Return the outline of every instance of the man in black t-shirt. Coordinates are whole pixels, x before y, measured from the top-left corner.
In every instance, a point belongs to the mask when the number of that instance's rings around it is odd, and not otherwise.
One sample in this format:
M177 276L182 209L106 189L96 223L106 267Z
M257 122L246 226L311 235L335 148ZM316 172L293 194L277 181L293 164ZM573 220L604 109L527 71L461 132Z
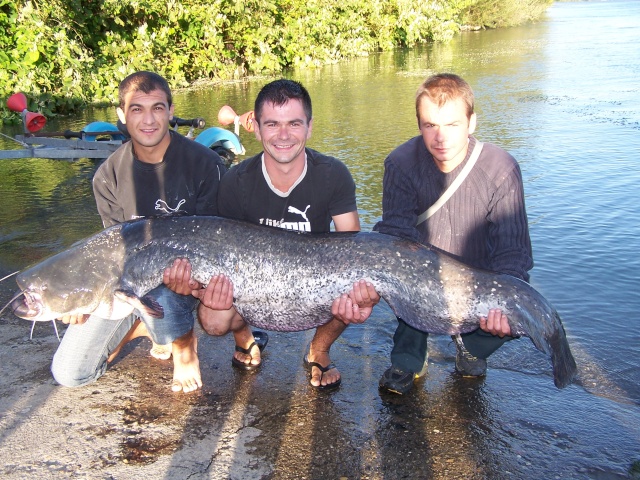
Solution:
M264 151L230 169L221 182L218 198L219 213L224 216L273 227L310 232L329 232L333 223L336 231L360 231L360 226L356 203L355 184L344 163L306 147L306 142L311 135L312 127L311 98L302 85L291 80L277 80L263 87L255 102L256 137L262 144ZM202 301L197 313L204 330L213 335L223 335L232 331L237 342L232 365L245 370L255 370L261 363L260 353L264 345L264 334L260 332L261 338L256 339L251 330L232 305L233 287L227 277L220 275L213 277L206 287L192 292ZM359 319L365 313L356 305L364 296L367 301L370 286L364 283L335 301L332 307L333 319L317 329L304 362L311 375L310 386L324 390L336 388L341 382L340 374L330 358L329 349L346 327L345 320Z

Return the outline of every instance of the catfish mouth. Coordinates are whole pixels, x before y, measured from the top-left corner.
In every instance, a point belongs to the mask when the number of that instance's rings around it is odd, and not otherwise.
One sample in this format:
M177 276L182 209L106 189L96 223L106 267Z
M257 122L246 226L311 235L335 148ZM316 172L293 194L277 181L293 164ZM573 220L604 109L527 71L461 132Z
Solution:
M43 305L41 295L37 293L26 291L18 292L16 297L11 303L11 307L15 315L26 320L38 320L43 310Z

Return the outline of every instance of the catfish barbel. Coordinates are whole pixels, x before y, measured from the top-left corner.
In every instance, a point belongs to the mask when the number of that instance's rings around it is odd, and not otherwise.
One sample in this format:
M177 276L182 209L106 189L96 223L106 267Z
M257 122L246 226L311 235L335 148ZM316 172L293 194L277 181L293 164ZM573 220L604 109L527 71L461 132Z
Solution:
M551 356L555 386L562 388L572 383L577 370L560 317L551 304L529 284L512 276L472 268L433 248L401 238L374 232L312 234L295 232L216 217L195 216L151 218L127 222L110 227L23 271L15 278L23 294L11 303L16 316L29 320L47 321L69 314L94 314L104 318L119 319L137 310L142 316L163 317L162 309L147 293L162 283L163 271L178 258L186 258L191 262L193 278L205 285L213 275L223 273L233 282L235 308L248 323L263 329L289 332L315 328L330 321L332 301L351 289L354 282L363 279L371 282L396 315L413 327L432 334L450 335L477 330L480 316L486 316L490 308L499 308L508 316L512 335L529 337L537 349Z

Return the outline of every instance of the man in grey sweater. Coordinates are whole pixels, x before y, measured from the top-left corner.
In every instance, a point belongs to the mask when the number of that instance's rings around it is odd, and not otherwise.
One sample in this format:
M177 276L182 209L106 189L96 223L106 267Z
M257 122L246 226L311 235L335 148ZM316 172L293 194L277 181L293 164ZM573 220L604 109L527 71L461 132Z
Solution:
M472 135L476 126L473 91L466 81L454 74L440 74L429 77L420 87L416 97L416 114L421 135L413 138L396 148L386 159L383 186L383 217L373 230L432 245L473 267L513 275L527 282L533 264L520 167L512 156L497 146L488 143L480 144ZM390 368L385 371L380 381L380 389L405 395L412 389L414 380L427 372L427 334L414 329L398 318L399 324L395 333ZM480 329L465 335L452 337L457 348L456 369L462 376L483 376L486 371L486 358L511 338L507 317L498 309L490 309L485 317L480 319ZM446 201L427 218L426 211L437 202L461 173L464 180ZM471 155L476 148L481 148L479 155Z

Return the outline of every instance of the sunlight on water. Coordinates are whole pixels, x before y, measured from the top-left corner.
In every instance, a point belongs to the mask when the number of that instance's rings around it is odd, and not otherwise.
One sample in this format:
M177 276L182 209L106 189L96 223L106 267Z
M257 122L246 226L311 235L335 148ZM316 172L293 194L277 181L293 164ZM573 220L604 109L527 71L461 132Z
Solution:
M547 20L523 27L463 34L451 43L385 53L312 70L292 73L307 86L314 102L314 120L311 147L340 158L350 167L358 188L358 202L364 230L370 229L380 217L384 157L395 147L418 133L413 98L420 81L433 72L457 71L471 83L477 95L478 138L505 147L519 160L523 173L536 264L531 282L559 309L580 361L585 364L582 378L585 388L599 395L609 395L614 384L616 397L640 403L640 334L640 287L639 283L640 219L638 203L640 136L640 1L558 3L548 11ZM101 227L89 186L97 161L84 160L74 163L38 159L0 160L0 192L4 201L0 214L0 277L67 246ZM267 78L210 87L175 95L176 116L205 118L208 126L217 126L217 111L227 103L240 114L253 108L253 99ZM53 130L80 129L92 120L116 121L113 109L94 109L74 121L59 119L47 126ZM496 367L526 370L526 360L498 355ZM251 134L240 132L249 156L260 152L260 146ZM1 130L10 136L18 131L7 126ZM0 139L1 148L10 148L7 139Z

